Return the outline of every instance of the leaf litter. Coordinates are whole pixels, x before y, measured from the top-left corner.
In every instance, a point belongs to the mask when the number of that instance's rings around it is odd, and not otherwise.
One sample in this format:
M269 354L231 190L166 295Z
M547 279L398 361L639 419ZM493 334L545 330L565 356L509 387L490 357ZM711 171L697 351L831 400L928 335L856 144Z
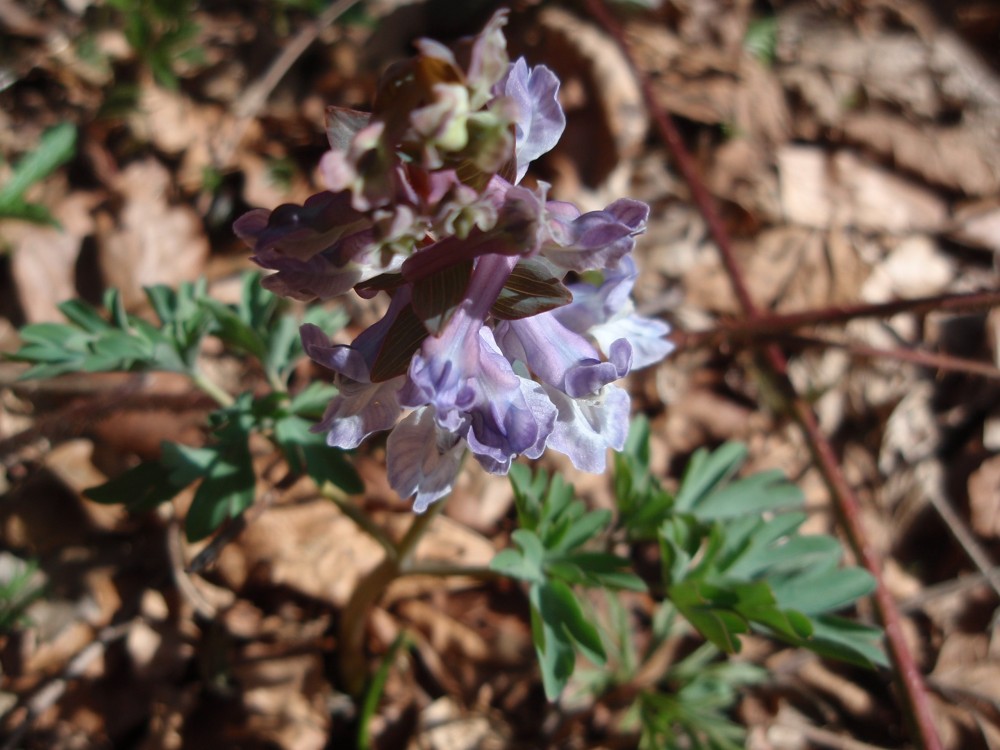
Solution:
M355 720L327 666L333 622L354 582L378 564L382 551L312 487L274 485L273 499L200 575L185 570L201 548L183 546L170 512L135 517L103 512L80 495L90 478L119 472L134 429L158 435L188 428L174 416L155 427L157 390L146 404L124 404L111 421L77 407L96 392L80 379L62 396L18 384L3 370L0 418L7 482L0 528L4 546L20 559L38 559L52 594L28 607L29 625L2 637L4 723L26 747L114 746L141 735L141 747L266 746L308 750L326 746ZM779 5L758 17L747 3L689 0L646 12L628 25L629 40L662 105L677 117L734 234L754 299L769 310L784 312L996 288L1000 186L1000 58L981 55L961 33L918 2L861 3L839 12L820 5ZM3 104L5 161L16 162L48 125L68 117L80 127L80 149L71 167L39 183L29 197L52 208L61 230L17 222L1 223L3 326L53 319L64 298L118 286L130 308L145 314L141 286L209 276L223 282L245 264L213 216L237 217L245 207L299 200L316 180L308 166L323 149L322 105L363 101L383 60L365 54L387 39L450 35L422 3L411 4L420 23L399 28L400 10L324 31L240 135L231 115L233 99L310 17L290 4L274 2L275 26L225 3L198 12L207 55L181 69L181 88L169 91L147 74L141 56L112 43L115 21L94 28L93 9L67 4L35 20L4 4L10 30L33 64L12 66ZM989 747L998 743L996 594L975 558L995 567L1000 531L997 382L854 353L849 344L943 351L996 364L999 320L995 313L908 313L816 329L847 344L842 350L787 340L795 388L811 397L864 503L867 530L887 562L889 588L906 606L905 629L928 679L946 748ZM477 579L427 579L399 582L372 620L367 645L377 657L403 632L415 643L389 674L373 736L377 747L630 747L621 705L584 702L576 714L544 708L521 597L513 589ZM671 163L647 132L636 80L599 25L555 5L516 16L511 40L563 75L571 138L541 165L561 198L588 205L625 192L654 206L649 234L640 241L639 302L687 332L708 331L738 313L713 245ZM653 419L652 466L675 471L696 448L738 438L749 444L751 466L782 468L807 492L810 532L832 533L838 526L802 439L779 410L749 346L730 340L714 351L691 347L630 383L635 407ZM749 651L777 676L747 691L736 713L748 724L753 748L905 746L890 690L882 678L765 644ZM457 486L455 503L417 552L420 560L482 566L503 538L511 494L505 483L473 471ZM363 501L392 534L408 513L381 479L382 448L358 457L369 488ZM66 413L81 421L71 443L56 434L41 457L15 439L26 426ZM577 485L592 505L610 506L609 481L601 478ZM71 72L83 59L136 82L133 92L111 77ZM28 700L55 686L61 696L26 723ZM243 384L260 377L235 361L224 371ZM65 28L74 32L56 52L43 41ZM107 627L128 622L121 647ZM624 594L635 613L649 603ZM220 138L233 156L217 162ZM197 614L207 599L214 619Z

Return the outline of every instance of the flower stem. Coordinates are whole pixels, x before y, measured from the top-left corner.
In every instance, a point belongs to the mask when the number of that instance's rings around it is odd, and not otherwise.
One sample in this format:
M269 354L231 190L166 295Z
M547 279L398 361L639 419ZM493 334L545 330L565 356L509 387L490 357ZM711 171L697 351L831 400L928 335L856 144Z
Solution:
M197 388L217 402L222 407L227 407L232 406L236 399L214 382L207 377L202 372L194 370L188 374Z
M382 596L394 580L409 573L410 559L420 540L434 519L444 508L446 497L432 505L425 513L415 516L411 525L399 543L395 545L395 554L387 554L381 563L359 581L351 597L342 611L337 645L340 675L347 692L356 698L362 695L368 678L364 641L366 626L370 610Z

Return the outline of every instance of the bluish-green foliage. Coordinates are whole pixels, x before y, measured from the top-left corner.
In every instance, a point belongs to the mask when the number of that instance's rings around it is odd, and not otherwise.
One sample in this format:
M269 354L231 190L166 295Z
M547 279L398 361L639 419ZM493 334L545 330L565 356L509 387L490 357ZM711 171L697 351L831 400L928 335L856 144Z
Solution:
M42 180L75 155L77 134L74 126L68 123L62 123L46 131L35 149L23 157L15 166L12 175L0 188L0 219L11 218L58 226L48 209L39 204L25 201L24 195L31 186Z
M125 312L119 294L113 289L106 295L104 311L74 299L59 306L69 322L28 325L21 332L23 346L11 357L32 364L22 378L42 378L77 372L158 370L185 373L220 402L220 408L209 415L209 442L200 447L164 442L160 460L143 462L86 494L101 503L123 504L135 513L149 510L199 482L185 522L186 534L192 541L210 535L227 519L242 513L255 501L257 480L248 443L254 433L265 435L283 452L292 473L309 475L321 486L328 481L348 494L362 491L361 481L343 453L327 446L323 436L309 431L336 389L318 381L293 396L287 393L287 378L303 354L296 317L282 312L281 301L260 287L258 274L246 274L238 303L224 304L207 296L205 283L184 284L176 291L160 285L145 290L158 323ZM234 399L204 377L197 363L203 340L209 334L221 340L232 354L248 355L258 362L273 391L259 398L245 392ZM342 326L347 317L315 307L306 314L306 320L334 330Z
M706 642L702 648L667 669L636 699L636 717L641 721L642 747L674 747L677 736L685 737L690 746L724 750L741 746L742 729L725 716L740 685L759 680L765 672L746 664L718 660L718 655L739 653L741 635L757 632L825 656L868 667L887 663L879 645L880 631L834 614L872 591L875 582L864 569L842 566L843 549L835 537L798 533L805 519L802 491L775 470L738 477L747 449L734 443L695 453L675 494L665 489L649 469L649 423L637 417L625 448L615 459L616 519L609 510L588 511L566 482L516 466L511 471L520 528L511 534L515 547L499 553L491 566L498 572L528 582L534 638L547 695L553 700L564 690L575 670L577 653L605 669L583 674L581 682L596 694L628 682L663 641L693 628ZM630 561L607 551L619 540L657 544L660 554L660 580L647 582L661 602L651 641L645 653L636 652L627 611L613 596L606 597L613 618L602 630L580 592L584 588L645 590L646 584L630 570Z

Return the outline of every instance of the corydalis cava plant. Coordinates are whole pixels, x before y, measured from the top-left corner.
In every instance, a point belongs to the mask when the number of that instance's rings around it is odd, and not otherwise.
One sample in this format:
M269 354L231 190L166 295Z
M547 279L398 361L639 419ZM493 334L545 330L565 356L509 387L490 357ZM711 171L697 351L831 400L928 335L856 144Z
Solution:
M235 232L253 247L253 261L276 272L262 282L275 293L302 300L328 299L352 290L364 297L388 295L386 315L347 345L334 345L318 327L305 325L300 332L308 356L333 372L338 391L316 429L327 432L329 445L351 450L376 431L391 430L387 444L388 477L394 489L420 512L450 491L466 449L490 472L505 475L516 455L538 458L547 447L564 452L580 470L603 472L608 448L622 449L628 432L629 397L614 381L669 354L665 323L636 315L630 298L637 271L630 253L649 216L646 204L622 198L600 211L584 213L569 203L547 200L547 184L520 185L531 161L553 148L566 125L557 97L559 81L548 68L508 60L503 32L507 12L501 10L458 54L428 39L417 42L418 55L387 70L370 113L331 107L327 127L331 148L320 164L328 189L299 204L251 211L236 222ZM602 272L600 285L568 281L586 271Z

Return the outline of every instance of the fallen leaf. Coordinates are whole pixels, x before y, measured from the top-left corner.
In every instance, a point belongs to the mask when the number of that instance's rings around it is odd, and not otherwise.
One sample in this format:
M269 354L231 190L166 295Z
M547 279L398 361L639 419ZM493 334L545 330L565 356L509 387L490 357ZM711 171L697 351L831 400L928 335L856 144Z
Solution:
M168 199L171 179L170 174L158 161L150 157L131 164L122 171L115 187L124 200L119 227L102 227L98 234L100 266L106 283L121 290L126 306L138 306L144 302L142 287L160 283L173 287L184 281L192 281L202 273L209 251L209 243L198 215L188 205L171 205Z
M968 484L970 519L973 530L982 537L989 539L1000 538L1000 456L993 456L982 463L979 468L970 475Z
M28 322L56 321L65 322L64 318L57 308L58 303L77 297L75 270L77 261L84 239L94 231L94 223L91 212L101 198L95 193L75 191L57 204L53 210L53 216L62 224L60 228L17 222L15 227L4 226L4 238L13 245L12 274L14 278L21 307Z

